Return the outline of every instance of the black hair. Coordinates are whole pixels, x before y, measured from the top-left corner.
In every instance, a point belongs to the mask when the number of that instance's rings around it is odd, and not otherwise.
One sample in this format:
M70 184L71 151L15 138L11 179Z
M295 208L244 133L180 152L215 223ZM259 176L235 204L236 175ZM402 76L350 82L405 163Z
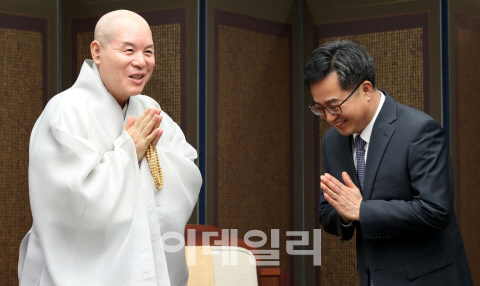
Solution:
M338 74L340 87L344 90L350 90L354 88L359 84L366 80L370 81L373 87L375 87L375 65L373 59L363 47L353 42L345 40L337 40L335 41L326 43L315 49L309 57L307 61L304 74L304 84L309 85L323 79L334 71Z

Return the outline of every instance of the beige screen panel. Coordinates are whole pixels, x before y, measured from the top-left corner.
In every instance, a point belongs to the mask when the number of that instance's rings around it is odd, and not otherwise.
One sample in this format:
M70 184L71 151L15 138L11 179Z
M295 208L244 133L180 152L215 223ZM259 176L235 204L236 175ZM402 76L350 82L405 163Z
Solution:
M20 242L32 225L28 188L28 155L30 134L34 124L41 112L47 96L46 85L46 37L47 21L43 19L0 14L0 77L1 81L0 86L0 121L2 122L0 146L0 199L1 205L0 224L3 229L0 233L0 241L3 251L0 269L0 285L18 285L17 272Z
M86 32L78 33L77 36L77 46L75 47L77 51L76 72L75 81L81 69L83 63L85 59L92 59L90 48L90 45L93 40L94 36L94 32L92 31L88 31Z
M215 110L216 114L215 139L215 187L216 215L215 220L218 227L228 229L238 229L238 234L242 239L249 230L260 230L267 235L267 243L259 249L270 249L271 238L270 229L279 229L280 243L280 267L290 272L291 258L285 252L285 232L292 229L292 192L293 188L292 175L292 144L291 73L291 39L290 26L232 13L217 10L215 14L216 28L216 61ZM258 236L253 240L261 240Z
M472 276L474 281L480 281L480 239L478 235L477 223L472 223L472 219L478 218L480 214L478 206L480 202L480 193L478 187L480 183L479 175L480 169L480 147L478 143L480 139L480 132L477 125L478 109L480 105L480 98L478 94L480 87L479 75L480 71L480 19L469 15L456 14L455 18L456 34L455 42L456 48L456 88L455 101L456 105L455 116L452 122L452 130L456 137L456 186L457 212Z

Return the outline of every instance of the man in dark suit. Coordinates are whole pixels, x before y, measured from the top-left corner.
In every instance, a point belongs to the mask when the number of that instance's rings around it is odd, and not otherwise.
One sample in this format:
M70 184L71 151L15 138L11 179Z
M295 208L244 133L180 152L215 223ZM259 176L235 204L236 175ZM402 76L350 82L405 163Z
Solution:
M375 83L375 69L373 59L361 46L349 41L336 41L319 46L307 60L304 79L310 87L313 99L310 109L333 126L324 135L322 145L322 160L323 174L321 178L320 223L325 231L338 237L343 241L351 239L356 229L358 270L360 278L360 285L390 286L407 285L473 285L461 236L458 228L453 207L454 192L449 151L443 130L439 124L425 113L398 103L384 91L377 90Z

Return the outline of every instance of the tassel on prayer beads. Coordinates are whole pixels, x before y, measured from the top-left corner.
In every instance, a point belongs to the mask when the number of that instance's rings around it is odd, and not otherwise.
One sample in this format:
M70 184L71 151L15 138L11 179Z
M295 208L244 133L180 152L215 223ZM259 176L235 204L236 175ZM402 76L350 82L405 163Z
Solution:
M150 144L147 150L147 161L151 170L155 185L157 189L157 190L161 190L163 187L164 183L162 170L161 168L157 150L151 145Z

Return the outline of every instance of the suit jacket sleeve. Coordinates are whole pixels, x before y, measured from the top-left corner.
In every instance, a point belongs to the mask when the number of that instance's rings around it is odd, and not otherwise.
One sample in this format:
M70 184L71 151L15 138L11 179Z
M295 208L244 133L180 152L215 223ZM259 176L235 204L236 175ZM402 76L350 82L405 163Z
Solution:
M321 226L326 232L337 236L342 240L350 240L353 236L354 231L356 223L357 222L353 222L351 226L342 226L341 221L341 217L338 213L326 200L323 195L323 191L320 189L320 208L319 206L320 218L319 216ZM322 141L322 173L329 173L328 159L325 151L326 137L324 137Z
M453 212L453 194L449 156L443 130L438 123L431 119L419 124L409 140L407 164L409 178L402 178L408 182L403 182L390 191L397 193L411 193L411 200L389 200L374 199L363 201L360 208L360 225L362 229L363 239L374 239L377 233L388 233L389 238L398 238L419 235L428 235L433 231L446 227Z

